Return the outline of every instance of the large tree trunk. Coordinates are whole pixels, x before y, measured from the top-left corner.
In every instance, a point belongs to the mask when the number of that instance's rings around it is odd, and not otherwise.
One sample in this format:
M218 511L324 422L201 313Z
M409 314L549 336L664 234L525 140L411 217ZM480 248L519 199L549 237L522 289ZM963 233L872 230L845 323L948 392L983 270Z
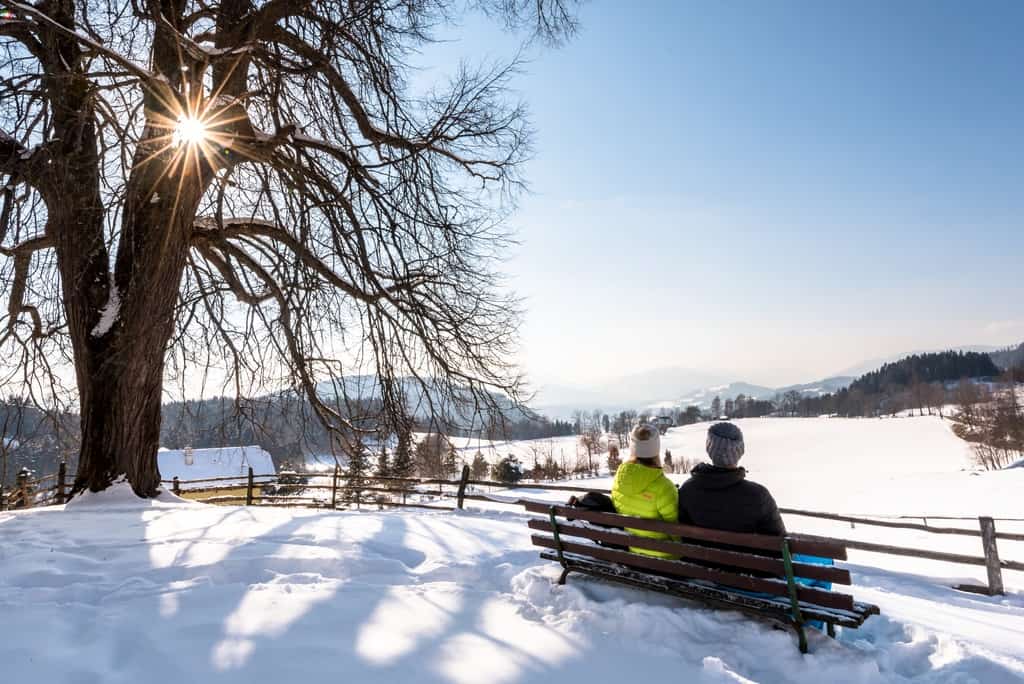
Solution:
M173 332L181 278L186 262L192 225L204 181L169 151L163 158L142 163L150 154L151 145L140 143L123 213L116 263L102 307L97 308L96 299L65 285L65 301L75 302L86 313L71 330L81 407L81 452L74 490L100 490L124 476L138 496L149 497L157 493L160 477L156 461L161 425L161 401L166 351ZM160 145L157 133L151 131L147 141Z
M75 489L101 490L123 475L138 495L146 497L156 495L160 476L156 464L161 422L161 402L166 349L174 328L174 316L187 249L187 230L178 220L169 225L166 219L144 226L135 225L130 233L148 235L150 240L139 238L135 251L122 245L111 298L100 314L100 319L76 348L84 348L84 357L76 357L81 408L81 452Z

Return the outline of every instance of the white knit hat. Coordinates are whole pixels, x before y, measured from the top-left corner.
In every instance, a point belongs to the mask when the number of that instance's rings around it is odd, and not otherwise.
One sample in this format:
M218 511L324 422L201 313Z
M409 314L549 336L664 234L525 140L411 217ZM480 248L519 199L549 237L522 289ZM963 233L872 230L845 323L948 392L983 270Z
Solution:
M635 461L639 459L654 460L660 465L660 434L657 428L648 424L638 424L631 433L629 461Z

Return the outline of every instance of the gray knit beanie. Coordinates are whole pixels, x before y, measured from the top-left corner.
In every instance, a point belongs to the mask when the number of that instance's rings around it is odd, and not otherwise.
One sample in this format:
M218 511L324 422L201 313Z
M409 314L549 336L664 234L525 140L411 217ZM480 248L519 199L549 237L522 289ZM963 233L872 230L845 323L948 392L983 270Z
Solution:
M708 455L715 466L732 468L736 467L745 450L742 432L736 425L726 422L719 422L711 426L708 431L706 449Z

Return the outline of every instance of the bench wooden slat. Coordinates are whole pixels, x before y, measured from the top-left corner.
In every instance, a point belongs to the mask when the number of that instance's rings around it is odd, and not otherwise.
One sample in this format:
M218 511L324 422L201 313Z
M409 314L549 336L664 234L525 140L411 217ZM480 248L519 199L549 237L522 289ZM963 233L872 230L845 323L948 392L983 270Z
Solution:
M782 560L773 558L679 542L638 537L619 530L605 530L589 526L559 521L558 528L561 535L586 538L624 546L632 546L664 552L688 560L694 560L771 573L780 577L785 577L785 567ZM848 570L832 566L825 566L793 562L793 568L795 576L847 585L851 584L851 578ZM531 529L551 533L555 530L548 520L534 519L527 523Z
M782 537L754 534L736 533L656 520L641 519L610 513L596 512L560 505L554 505L556 516L583 520L607 525L659 532L678 537L747 548L777 553L781 546ZM820 539L804 538L799 535L787 535L791 552L846 561L847 557L845 545ZM552 505L541 502L524 502L525 509L531 513L548 514Z
M701 579L737 589L780 596L788 596L788 589L786 583L766 578L760 578L713 569L682 561L657 558L634 553L562 540L562 550L622 564L631 567L695 579ZM848 595L830 592L799 585L797 589L798 598L809 603L844 610L853 610L853 598ZM552 537L532 535L533 545L554 550L558 549L558 544Z
M737 610L760 617L768 617L785 624L791 624L791 607L786 599L778 598L754 597L733 592L726 588L699 583L690 580L653 575L603 561L569 555L565 559L572 570L608 580L662 593L667 593L722 608ZM841 626L855 628L860 626L871 615L879 614L879 608L874 605L855 602L852 611L827 608L801 602L801 611L806 619L820 620ZM554 551L542 551L541 557L548 560L557 561L558 557Z

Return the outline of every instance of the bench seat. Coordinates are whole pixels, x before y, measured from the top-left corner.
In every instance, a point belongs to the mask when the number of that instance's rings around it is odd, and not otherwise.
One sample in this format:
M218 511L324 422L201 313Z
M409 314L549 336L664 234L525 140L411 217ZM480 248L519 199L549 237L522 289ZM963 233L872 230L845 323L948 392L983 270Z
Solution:
M804 625L812 620L824 623L830 636L835 636L834 627L857 628L872 615L879 614L879 607L854 600L851 595L832 590L833 585L851 585L850 572L831 563L847 558L844 542L823 537L790 534L783 537L735 533L535 502L525 502L526 511L543 516L529 519L533 545L541 547L541 558L557 562L564 568L558 583L563 584L570 572L578 572L610 581L700 602L719 608L736 610L794 628L801 652L808 652ZM657 539L630 534L625 527L669 535L669 539ZM628 550L634 548L658 551L671 557L657 557Z

